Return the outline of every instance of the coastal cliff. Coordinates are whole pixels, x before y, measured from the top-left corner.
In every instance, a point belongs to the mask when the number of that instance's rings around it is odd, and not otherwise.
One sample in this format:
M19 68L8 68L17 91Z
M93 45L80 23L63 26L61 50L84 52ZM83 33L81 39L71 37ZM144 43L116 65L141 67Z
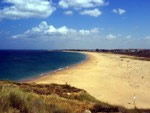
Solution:
M19 83L8 81L0 81L0 113L101 113L99 112L108 113L136 113L149 113L150 111L150 110L141 110L136 108L134 109L126 109L120 106L115 106L104 103L99 101L87 93L85 90L76 88L71 86L66 83L65 85L51 84L46 84L40 85L42 84L28 83Z

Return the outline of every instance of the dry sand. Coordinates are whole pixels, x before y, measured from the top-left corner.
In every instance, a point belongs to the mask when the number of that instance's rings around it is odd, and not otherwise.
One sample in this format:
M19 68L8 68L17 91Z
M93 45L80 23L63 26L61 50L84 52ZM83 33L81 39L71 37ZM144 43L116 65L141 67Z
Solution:
M135 103L137 107L142 108L150 108L150 61L144 61L140 60L132 59L128 56L112 54L88 52L85 53L88 55L88 60L83 63L80 64L67 69L62 70L55 73L51 73L50 75L43 76L32 80L29 82L44 83L54 83L63 84L67 83L73 86L84 89L92 95L101 101L109 103L115 105L120 105L124 106L128 108L133 108L134 106L134 96L135 98Z

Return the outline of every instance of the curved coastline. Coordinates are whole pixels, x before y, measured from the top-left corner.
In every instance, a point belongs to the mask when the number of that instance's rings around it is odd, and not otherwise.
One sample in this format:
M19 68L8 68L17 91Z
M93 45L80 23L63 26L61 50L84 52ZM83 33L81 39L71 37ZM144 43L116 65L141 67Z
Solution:
M19 82L27 82L25 83L33 82L35 80L41 79L41 78L49 76L53 76L55 73L65 70L75 67L87 61L88 61L89 57L87 54L81 52L69 51L62 51L65 52L70 52L79 53L85 55L85 59L79 62L66 66L62 68L59 68L55 70L40 74L33 77L25 78L24 78L20 80L17 81Z
M88 92L93 96L101 101L106 102L113 105L120 105L129 108L134 108L135 106L133 103L133 99L136 98L135 103L137 108L150 108L150 101L149 97L150 93L149 89L150 83L150 79L149 75L150 71L150 62L130 58L130 56L114 54L107 53L85 52L81 52L88 55L88 59L82 63L79 64L64 70L58 71L49 75L43 76L33 80L27 82L33 83L31 82L42 84L48 84L53 83L60 84L64 84L66 83L79 88L82 89L86 90Z

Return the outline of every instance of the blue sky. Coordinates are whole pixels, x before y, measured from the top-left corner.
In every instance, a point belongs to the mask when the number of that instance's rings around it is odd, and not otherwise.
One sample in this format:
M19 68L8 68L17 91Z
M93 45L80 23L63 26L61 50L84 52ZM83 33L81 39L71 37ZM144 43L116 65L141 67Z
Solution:
M0 3L0 49L54 49L75 48L88 49L103 48L111 49L118 48L150 48L150 1L148 0L1 0Z

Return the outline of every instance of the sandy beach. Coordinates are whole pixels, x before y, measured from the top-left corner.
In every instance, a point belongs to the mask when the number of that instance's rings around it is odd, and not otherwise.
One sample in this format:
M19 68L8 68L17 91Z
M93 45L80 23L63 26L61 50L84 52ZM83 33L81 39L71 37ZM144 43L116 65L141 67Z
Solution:
M53 83L64 84L66 83L71 85L85 90L91 94L93 96L101 101L106 102L112 104L126 106L124 107L131 108L135 107L142 108L150 108L150 61L147 61L132 59L132 57L127 56L123 55L109 54L103 53L87 52L83 52L88 55L88 59L84 62L75 66L53 73L34 79L27 82L33 82L45 84ZM135 100L135 104L134 106L134 102Z

